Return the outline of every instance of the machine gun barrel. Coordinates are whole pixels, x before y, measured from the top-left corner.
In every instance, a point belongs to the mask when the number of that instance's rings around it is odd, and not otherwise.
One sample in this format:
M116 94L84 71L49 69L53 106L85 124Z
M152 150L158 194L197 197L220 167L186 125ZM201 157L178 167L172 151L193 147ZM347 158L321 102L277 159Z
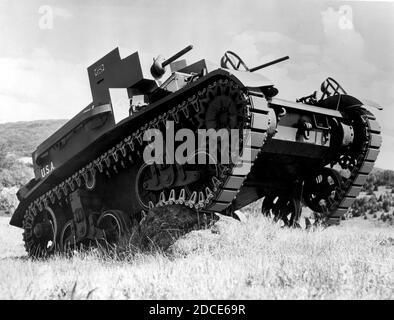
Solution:
M256 71L261 69L272 65L283 61L289 59L289 56L285 56L281 58L279 58L277 59L264 64L258 66L250 69L249 71L252 72Z
M164 67L168 65L183 55L194 48L192 47L194 46L190 45L188 46L172 56L172 57L169 58L162 63L162 67Z

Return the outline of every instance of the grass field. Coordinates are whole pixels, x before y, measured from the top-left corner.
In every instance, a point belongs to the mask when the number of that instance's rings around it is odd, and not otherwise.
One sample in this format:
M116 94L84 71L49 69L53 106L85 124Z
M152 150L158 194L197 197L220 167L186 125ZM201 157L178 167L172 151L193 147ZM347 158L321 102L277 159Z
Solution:
M242 223L225 217L219 220L212 229L194 231L175 242L171 254L157 253L136 254L124 260L111 259L96 252L78 254L69 259L59 256L41 261L33 261L26 258L21 238L21 230L8 225L9 218L0 218L0 299L394 299L394 231L392 227L378 226L367 220L355 219L345 222L340 226L310 231L281 228L257 214L250 214Z

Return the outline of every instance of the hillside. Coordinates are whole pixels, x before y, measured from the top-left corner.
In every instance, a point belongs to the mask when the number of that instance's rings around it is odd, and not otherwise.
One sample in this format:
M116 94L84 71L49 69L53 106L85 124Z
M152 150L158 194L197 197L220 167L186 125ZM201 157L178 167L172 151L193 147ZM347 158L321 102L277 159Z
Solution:
M2 152L15 154L18 157L30 157L35 148L65 123L67 120L60 119L62 120L40 120L34 121L6 123L0 124L0 147Z
M29 181L33 176L33 170L31 166L31 154L41 142L47 138L66 122L66 120L41 120L35 121L8 123L0 124L0 216L5 214L7 215L12 214L18 203L16 196L16 192L21 186Z

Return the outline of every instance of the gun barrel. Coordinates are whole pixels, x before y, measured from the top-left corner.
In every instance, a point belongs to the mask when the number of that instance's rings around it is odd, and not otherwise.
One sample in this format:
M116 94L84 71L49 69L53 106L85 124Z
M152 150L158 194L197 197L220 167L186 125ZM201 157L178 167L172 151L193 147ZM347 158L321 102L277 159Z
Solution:
M250 69L249 71L252 72L256 71L261 69L272 65L283 61L289 59L289 56L286 56L279 58L275 60L269 62L256 67Z
M164 67L171 63L189 51L193 49L193 47L194 46L190 45L188 46L177 53L168 59L166 60L162 63L162 67Z

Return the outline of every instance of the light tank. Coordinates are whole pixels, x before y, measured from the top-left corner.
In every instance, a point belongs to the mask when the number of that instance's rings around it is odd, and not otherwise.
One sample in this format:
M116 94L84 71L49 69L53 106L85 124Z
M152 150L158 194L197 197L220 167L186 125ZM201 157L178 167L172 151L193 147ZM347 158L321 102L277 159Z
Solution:
M370 109L380 107L347 94L335 80L328 78L321 84L319 98L316 92L293 102L277 98L278 91L270 80L257 71L289 58L284 57L250 69L237 54L228 50L217 65L204 59L191 64L177 59L193 48L189 46L165 61L160 55L149 69L143 69L138 52L121 59L118 48L112 51L89 67L88 72L93 101L72 119L39 145L32 155L35 177L16 193L20 202L9 224L25 229L22 237L29 256L47 255L57 251L64 251L71 246L86 245L103 240L114 245L128 231L132 223L141 221L147 212L174 205L187 207L189 212L218 213L233 216L235 211L263 197L262 212L289 226L297 226L303 204L323 217L327 224L338 224L360 191L378 155L381 142L380 127ZM147 162L143 155L150 143L144 135L150 128L168 135L169 123L175 133L185 128L197 135L205 129L209 137L222 129L239 133L239 148L234 161L224 162L222 154L211 161L212 157L207 149L195 148L193 157L207 161L167 162ZM183 142L165 138L165 160L173 149ZM224 145L224 140L218 139L217 150Z

